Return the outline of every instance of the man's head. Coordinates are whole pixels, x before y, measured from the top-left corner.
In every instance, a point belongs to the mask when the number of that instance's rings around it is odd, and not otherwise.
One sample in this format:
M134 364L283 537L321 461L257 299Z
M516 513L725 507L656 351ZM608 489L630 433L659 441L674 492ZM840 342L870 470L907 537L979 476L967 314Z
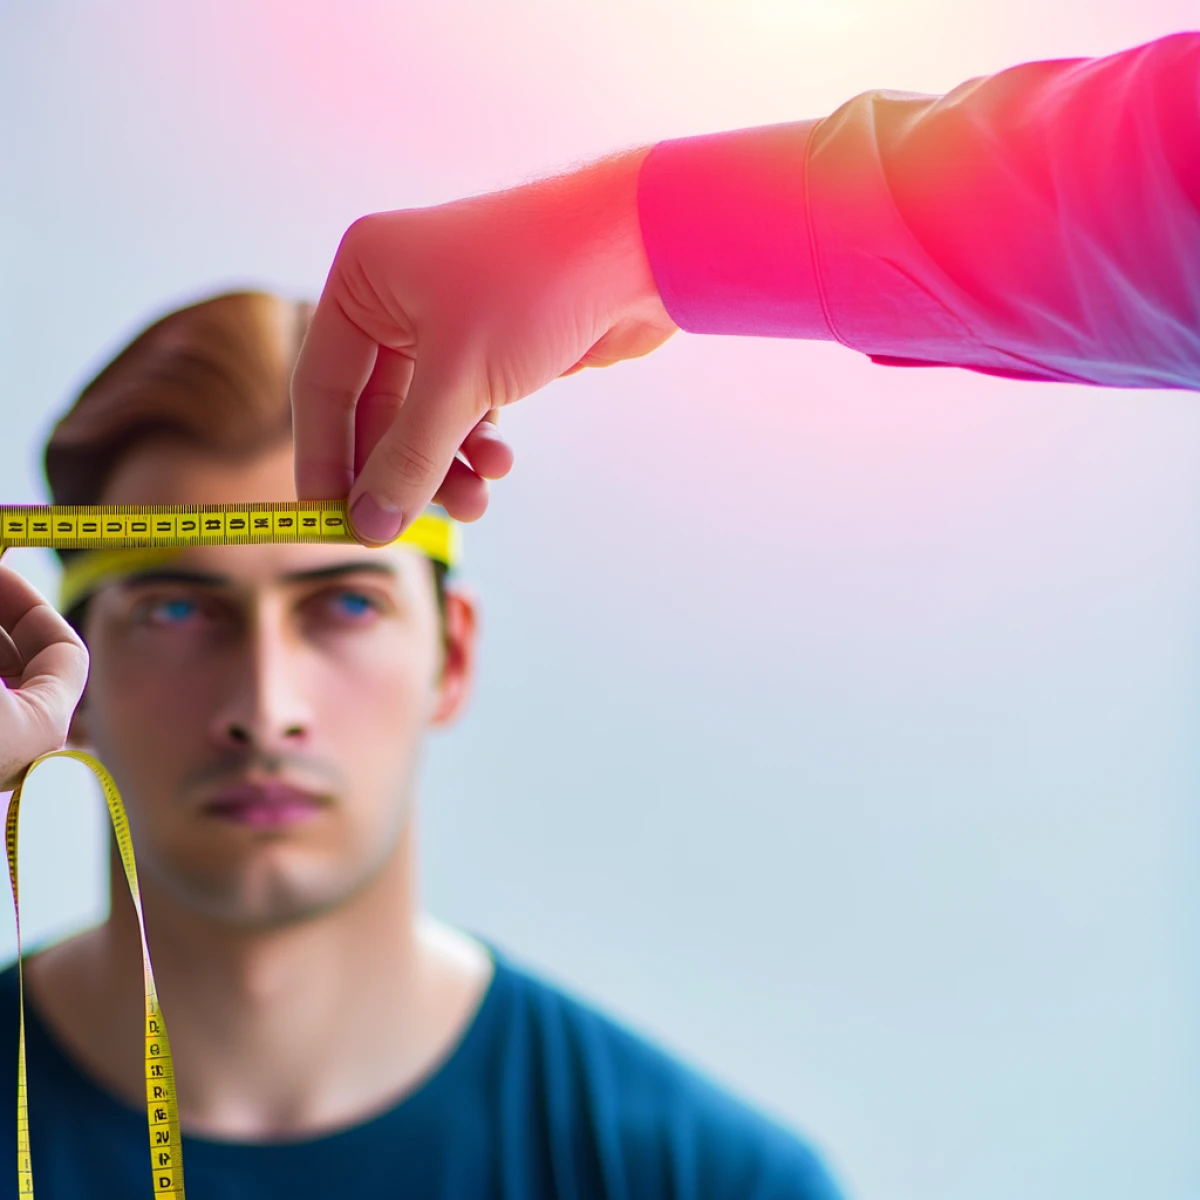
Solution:
M357 546L278 545L188 548L165 565L109 583L70 614L91 649L91 675L73 732L108 764L126 800L142 872L184 907L240 927L269 927L328 911L361 890L393 855L406 821L425 732L453 721L465 702L474 662L475 611L467 595L445 586L440 569L407 548L370 550ZM309 310L264 294L242 293L214 298L170 314L144 331L90 382L51 436L44 459L53 499L60 504L189 504L294 499L288 382Z

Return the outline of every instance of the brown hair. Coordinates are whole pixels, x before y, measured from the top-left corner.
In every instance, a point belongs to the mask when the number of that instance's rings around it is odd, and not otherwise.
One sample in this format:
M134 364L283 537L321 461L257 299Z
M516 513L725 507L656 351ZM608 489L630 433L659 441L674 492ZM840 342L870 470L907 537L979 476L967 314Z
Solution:
M148 438L170 433L221 456L253 456L288 438L292 426L288 382L311 312L311 305L287 301L264 292L237 292L216 296L166 314L139 334L86 385L54 429L45 447L44 466L52 498L58 504L97 504L115 467L133 448Z
M170 312L142 331L85 386L49 436L44 453L44 468L54 504L97 504L114 469L128 453L149 438L171 434L218 456L248 459L288 439L291 432L289 381L312 311L311 304L288 301L266 292L246 291L218 295ZM445 567L432 563L439 609L444 613ZM86 601L66 616L81 631Z

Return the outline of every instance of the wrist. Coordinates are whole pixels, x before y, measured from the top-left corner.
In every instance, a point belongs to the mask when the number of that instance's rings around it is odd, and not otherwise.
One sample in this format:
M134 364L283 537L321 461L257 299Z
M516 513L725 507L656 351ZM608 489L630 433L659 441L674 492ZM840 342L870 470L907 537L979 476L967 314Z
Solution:
M665 317L666 313L644 241L640 218L638 198L642 166L653 147L644 146L611 157L597 164L595 186L598 207L607 214L607 236L615 300L621 317L643 314Z
M551 203L548 225L553 231L548 249L558 262L574 261L585 294L595 299L600 310L596 315L602 325L642 321L669 322L643 240L638 205L638 191L642 165L652 147L643 146L599 159L567 175L545 181Z

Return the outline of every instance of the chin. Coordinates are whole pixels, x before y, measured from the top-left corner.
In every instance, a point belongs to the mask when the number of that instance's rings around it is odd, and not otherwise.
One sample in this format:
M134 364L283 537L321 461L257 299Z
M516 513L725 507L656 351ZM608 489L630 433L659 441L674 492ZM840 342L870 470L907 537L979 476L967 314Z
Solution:
M326 893L281 889L266 896L247 896L237 891L221 896L209 893L202 898L197 897L192 907L197 913L231 929L247 932L268 932L314 921L342 907L348 897L342 893Z
M352 902L379 880L396 861L398 832L391 837L380 837L373 842L362 836L353 845L299 846L280 841L230 853L196 852L196 847L175 846L176 853L147 854L146 873L179 909L217 924L244 931L267 931L321 918Z
M174 873L170 890L174 900L181 908L229 928L249 932L265 932L317 919L340 908L359 892L366 881L362 879L315 872L310 868L304 871L244 871L233 877L196 879Z

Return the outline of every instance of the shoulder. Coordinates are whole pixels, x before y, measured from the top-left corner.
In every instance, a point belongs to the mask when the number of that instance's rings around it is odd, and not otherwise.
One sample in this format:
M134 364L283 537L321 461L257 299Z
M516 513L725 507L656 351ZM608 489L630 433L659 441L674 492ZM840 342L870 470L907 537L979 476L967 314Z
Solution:
M807 1140L764 1115L648 1040L576 997L497 955L497 977L509 998L512 1030L534 1060L547 1101L560 1121L581 1122L626 1175L631 1195L686 1197L697 1200L738 1195L746 1200L839 1200L841 1195L816 1151Z

